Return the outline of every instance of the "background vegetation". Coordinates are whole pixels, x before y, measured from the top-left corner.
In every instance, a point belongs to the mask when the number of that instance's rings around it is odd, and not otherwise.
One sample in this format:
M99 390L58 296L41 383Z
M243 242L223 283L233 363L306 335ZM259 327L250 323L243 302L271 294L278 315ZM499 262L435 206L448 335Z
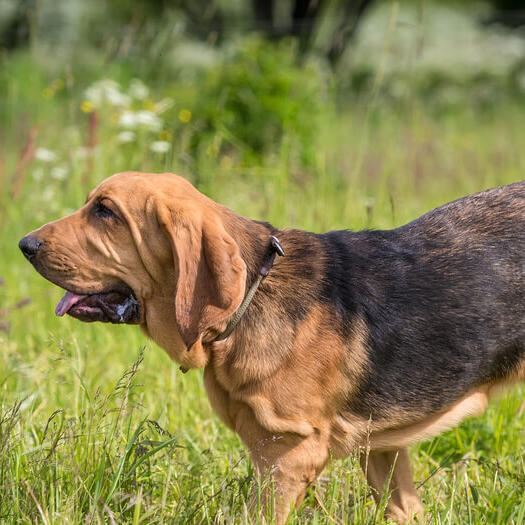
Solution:
M388 228L398 226L447 201L472 192L522 179L525 166L525 43L517 11L495 11L495 6L466 2L378 2L368 7L347 47L335 64L326 53L344 3L326 1L306 50L300 36L269 34L242 2L144 3L90 1L20 2L0 0L0 27L4 48L0 52L0 522L5 523L246 523L245 500L252 481L252 469L239 439L223 427L209 408L199 370L185 375L134 328L84 324L54 317L53 309L62 292L38 276L18 251L17 242L25 233L80 206L88 190L111 173L124 170L173 171L188 177L199 189L239 213L276 224L318 231L339 228ZM516 524L525 522L524 422L523 388L515 388L478 418L413 449L415 477L431 523ZM354 457L330 464L290 523L383 523L383 507L374 505ZM290 21L282 8L277 20Z

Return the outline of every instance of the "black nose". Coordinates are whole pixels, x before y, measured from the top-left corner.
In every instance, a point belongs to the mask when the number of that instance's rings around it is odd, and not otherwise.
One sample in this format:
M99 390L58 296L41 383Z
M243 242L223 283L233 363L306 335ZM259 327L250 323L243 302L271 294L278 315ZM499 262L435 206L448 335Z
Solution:
M28 236L23 237L19 243L19 247L22 252L26 258L31 262L37 254L43 243L36 238L30 235L26 235Z

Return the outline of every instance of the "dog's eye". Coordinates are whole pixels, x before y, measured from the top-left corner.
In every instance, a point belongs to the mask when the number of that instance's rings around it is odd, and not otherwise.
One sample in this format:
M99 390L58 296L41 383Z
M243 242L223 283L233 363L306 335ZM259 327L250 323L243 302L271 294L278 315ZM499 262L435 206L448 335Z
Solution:
M93 215L98 218L111 218L115 219L118 218L116 214L109 208L102 203L102 201L97 201L94 206L93 209Z

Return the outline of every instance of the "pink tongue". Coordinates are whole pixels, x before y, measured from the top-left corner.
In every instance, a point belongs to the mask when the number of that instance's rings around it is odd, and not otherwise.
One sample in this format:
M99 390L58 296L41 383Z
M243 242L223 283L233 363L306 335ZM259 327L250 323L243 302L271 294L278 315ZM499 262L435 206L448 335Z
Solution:
M84 295L78 295L71 292L67 291L58 303L55 309L55 314L58 316L62 316L68 312L73 306L81 300L88 296Z

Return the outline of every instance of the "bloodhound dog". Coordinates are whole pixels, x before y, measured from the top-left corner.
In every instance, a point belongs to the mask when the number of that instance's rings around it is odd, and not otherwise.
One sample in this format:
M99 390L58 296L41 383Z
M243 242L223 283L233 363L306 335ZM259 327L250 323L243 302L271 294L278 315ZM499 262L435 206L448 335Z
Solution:
M221 421L238 433L250 452L259 479L270 475L274 488L258 496L275 510L277 523L284 523L291 505L297 505L331 457L344 457L359 449L363 468L378 500L386 490L390 495L387 512L400 522L420 517L424 511L415 491L406 447L459 424L463 418L482 413L491 395L504 384L525 379L525 181L493 189L448 203L397 229L382 231L333 231L321 234L273 227L238 215L197 191L188 181L176 175L127 172L109 177L88 195L85 205L73 214L41 227L20 240L20 249L42 276L66 290L56 309L57 316L68 314L83 321L136 324L185 369L204 367L204 382L209 400Z

